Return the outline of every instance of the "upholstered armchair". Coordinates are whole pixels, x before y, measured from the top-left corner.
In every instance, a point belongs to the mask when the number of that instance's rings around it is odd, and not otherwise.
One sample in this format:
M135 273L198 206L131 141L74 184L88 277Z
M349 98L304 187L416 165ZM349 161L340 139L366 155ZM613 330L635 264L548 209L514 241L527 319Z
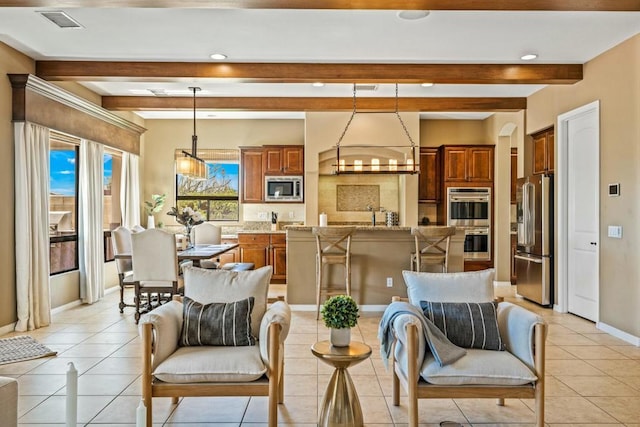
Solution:
M383 316L379 335L384 355L391 355L391 367L393 375L393 405L400 406L400 385L407 392L408 422L410 427L418 427L418 398L496 398L498 405L504 405L504 398L535 398L536 427L544 427L544 349L546 334L546 325L541 317L521 307L508 302L495 302L493 290L493 269L478 272L458 273L424 273L404 271L403 275L407 286L408 302L392 302ZM473 347L462 348L452 344L455 333L463 336L458 340L474 342ZM463 327L457 328L454 324L456 310L465 321Z
M256 270L242 271L211 270L193 267L184 269L184 298L178 297L143 316L140 321L143 351L142 395L147 409L147 427L152 425L152 397L172 397L174 405L179 397L208 396L268 396L268 426L277 426L277 404L283 402L284 342L289 331L290 309L282 300L267 307L267 295L272 269L268 266Z

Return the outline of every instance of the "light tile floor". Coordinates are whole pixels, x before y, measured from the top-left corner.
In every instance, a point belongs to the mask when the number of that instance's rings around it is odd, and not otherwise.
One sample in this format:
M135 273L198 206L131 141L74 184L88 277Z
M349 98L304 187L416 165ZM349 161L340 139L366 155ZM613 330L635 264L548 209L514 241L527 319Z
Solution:
M28 333L58 352L58 356L0 366L0 375L16 377L19 382L19 421L21 426L59 426L64 424L65 376L68 362L73 362L79 372L79 425L100 426L133 426L140 397L139 375L140 371L139 340L131 309L121 315L117 308L117 293L110 293L100 302L90 306L80 306L55 315L52 326ZM498 288L510 300L542 314L548 322L546 420L549 426L584 426L622 425L640 427L640 349L596 329L593 323L572 315L560 314L514 298L510 288ZM286 343L285 403L279 407L279 420L282 425L316 426L319 406L332 370L313 356L309 350L311 343L328 338L328 330L309 312L294 312L291 331ZM406 423L406 402L402 398L400 408L391 404L391 376L385 369L380 358L377 331L380 314L364 313L351 338L365 342L373 348L372 357L349 370L359 394L366 426L397 426ZM159 426L266 426L266 398L184 398L174 407L168 398L154 399L154 422ZM444 420L486 427L502 424L531 425L534 421L533 400L508 399L504 407L496 406L494 400L468 399L464 400L439 399L420 401L420 419L424 426L435 425Z

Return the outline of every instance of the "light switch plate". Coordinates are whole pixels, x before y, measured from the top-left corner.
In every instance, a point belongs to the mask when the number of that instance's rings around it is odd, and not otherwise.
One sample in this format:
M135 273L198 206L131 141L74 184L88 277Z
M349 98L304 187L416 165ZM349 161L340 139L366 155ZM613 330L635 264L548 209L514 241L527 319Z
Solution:
M622 237L622 226L608 226L608 237L616 238L621 239Z

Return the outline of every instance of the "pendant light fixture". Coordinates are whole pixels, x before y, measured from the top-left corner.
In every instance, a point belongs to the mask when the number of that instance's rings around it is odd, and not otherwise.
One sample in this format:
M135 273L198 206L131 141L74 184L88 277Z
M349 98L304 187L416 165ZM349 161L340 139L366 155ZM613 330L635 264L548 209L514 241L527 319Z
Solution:
M196 92L202 89L198 87L188 87L193 93L193 125L192 146L191 153L182 150L184 157L181 157L176 160L176 171L177 173L192 179L207 179L207 171L206 162L197 156L197 141L198 139L196 131Z
M341 144L356 114L366 114L389 113L389 111L369 111L362 113L358 113L356 106L356 84L353 85L353 111L336 145L336 161L333 172L335 175L346 174L414 174L419 173L419 165L416 161L416 146L403 121L398 109L398 84L395 83L395 108L393 112L398 120L405 136L411 145L351 145L345 146Z

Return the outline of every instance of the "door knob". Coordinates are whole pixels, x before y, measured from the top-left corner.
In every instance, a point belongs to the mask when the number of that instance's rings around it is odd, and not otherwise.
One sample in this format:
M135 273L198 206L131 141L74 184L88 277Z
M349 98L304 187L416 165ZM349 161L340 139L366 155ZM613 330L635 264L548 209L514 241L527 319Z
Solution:
M590 242L590 245L592 245L596 246L598 244L595 242Z

